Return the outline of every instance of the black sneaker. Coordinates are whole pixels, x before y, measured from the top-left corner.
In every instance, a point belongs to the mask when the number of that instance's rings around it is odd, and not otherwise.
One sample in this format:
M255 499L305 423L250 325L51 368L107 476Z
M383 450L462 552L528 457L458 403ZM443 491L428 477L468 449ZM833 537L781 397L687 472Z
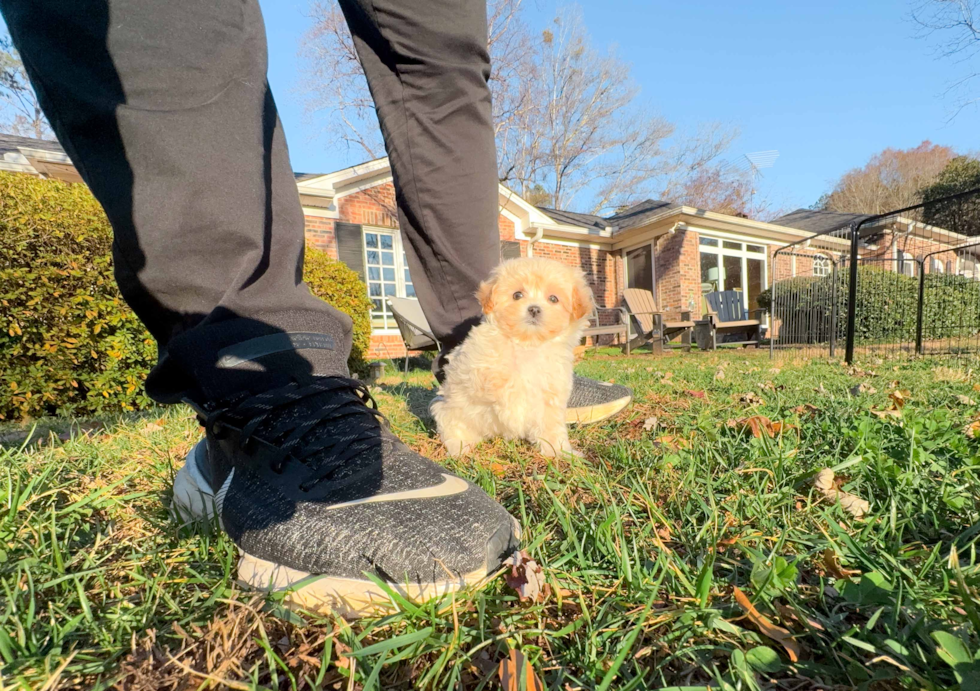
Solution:
M610 418L625 408L632 401L632 391L623 385L601 382L577 375L573 375L573 387L566 409L566 424L591 424ZM434 357L431 368L439 384L443 383L445 366L451 353L440 352Z
M598 422L609 418L615 415L625 408L632 400L632 391L624 385L601 382L577 375L573 375L573 386L567 406L566 415L567 424L588 424Z
M519 523L478 487L412 451L390 433L363 383L342 377L314 377L307 384L294 383L257 395L250 395L198 410L207 435L192 451L174 481L174 508L182 520L209 520L214 515L241 550L237 578L248 586L265 591L291 590L286 600L305 609L357 616L389 608L391 598L364 574L371 573L411 600L422 600L475 584L494 571L518 545Z

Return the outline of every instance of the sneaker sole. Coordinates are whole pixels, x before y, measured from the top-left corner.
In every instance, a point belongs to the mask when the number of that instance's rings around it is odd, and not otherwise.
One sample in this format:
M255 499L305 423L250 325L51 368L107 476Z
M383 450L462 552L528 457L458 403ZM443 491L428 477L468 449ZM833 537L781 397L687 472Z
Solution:
M397 607L390 594L370 580L333 577L306 572L259 558L242 551L238 564L238 582L248 588L267 593L285 593L283 600L289 606L322 614L331 613L350 618L385 614ZM215 496L199 469L197 457L206 450L203 440L193 448L174 479L172 512L176 520L183 525L204 522L210 523L218 513ZM487 569L480 569L455 579L430 583L386 584L388 588L410 601L419 602L452 593L478 584L488 576Z
M589 424L599 422L605 420L614 416L628 406L632 399L632 396L627 396L604 404L575 408L568 408L566 411L566 424Z

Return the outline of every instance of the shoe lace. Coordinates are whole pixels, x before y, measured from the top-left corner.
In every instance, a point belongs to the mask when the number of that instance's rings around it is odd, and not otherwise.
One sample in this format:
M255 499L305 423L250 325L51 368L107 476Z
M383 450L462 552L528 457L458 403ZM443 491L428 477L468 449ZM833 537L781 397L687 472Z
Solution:
M273 472L280 473L291 459L312 466L316 475L300 484L301 491L308 491L320 482L328 479L350 461L371 449L382 446L382 428L387 426L387 419L378 411L376 402L363 382L345 377L319 377L309 383L295 382L254 395L246 394L224 402L203 419L205 429L220 438L223 433L223 426L230 423L241 426L240 443L244 449L255 436L279 448L270 461ZM326 425L333 425L342 419L345 424L334 434L309 435L313 430ZM280 414L313 397L322 398L322 403L305 406L298 414ZM317 462L314 466L309 460L318 454Z

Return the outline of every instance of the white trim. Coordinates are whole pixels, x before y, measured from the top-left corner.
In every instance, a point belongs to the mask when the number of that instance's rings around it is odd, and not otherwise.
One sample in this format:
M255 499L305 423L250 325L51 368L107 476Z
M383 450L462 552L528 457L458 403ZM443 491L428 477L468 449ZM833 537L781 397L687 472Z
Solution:
M561 240L549 238L545 236L534 244L549 244L553 245L592 249L610 252L610 248L606 245L572 240Z
M330 220L334 220L338 218L338 213L334 211L306 206L302 206L304 216L332 219Z

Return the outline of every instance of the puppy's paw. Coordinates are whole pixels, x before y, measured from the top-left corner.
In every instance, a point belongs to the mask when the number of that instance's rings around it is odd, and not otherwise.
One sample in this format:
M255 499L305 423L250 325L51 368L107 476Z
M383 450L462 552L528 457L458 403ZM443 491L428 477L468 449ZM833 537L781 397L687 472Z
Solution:
M475 447L475 443L453 438L443 438L442 441L449 454L454 457L459 457L468 454L473 451Z
M537 443L540 453L547 458L556 458L567 454L576 455L580 455L571 446L567 439L554 441L543 439L539 439Z

